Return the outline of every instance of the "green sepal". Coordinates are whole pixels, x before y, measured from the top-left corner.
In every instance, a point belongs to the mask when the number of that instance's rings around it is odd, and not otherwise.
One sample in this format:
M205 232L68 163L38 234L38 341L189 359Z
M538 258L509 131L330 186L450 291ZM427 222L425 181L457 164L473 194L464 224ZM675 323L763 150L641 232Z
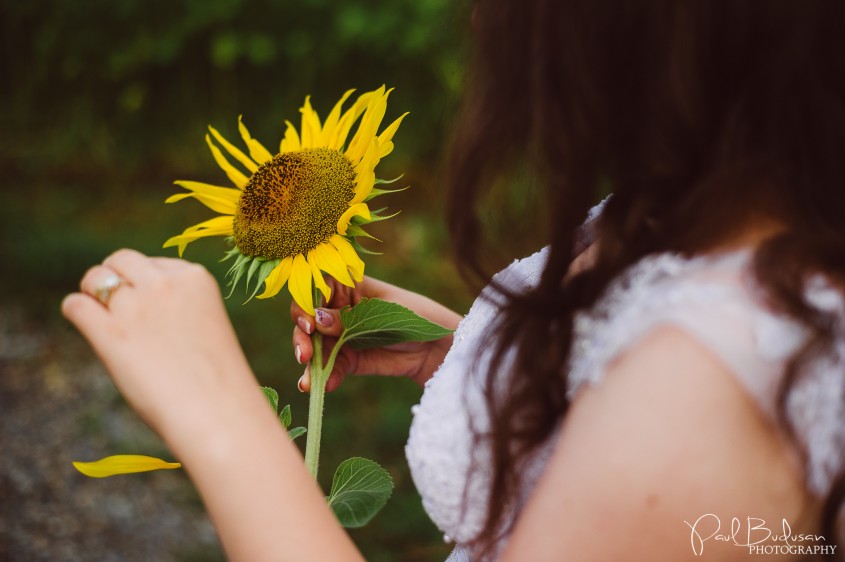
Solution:
M343 345L347 343L356 349L376 348L399 343L432 341L450 335L453 331L421 317L406 307L395 303L373 298L364 298L354 307L345 307L339 312L344 330L336 345Z
M348 238L348 240L355 250L360 253L371 255L382 255L382 252L376 252L365 248L358 243L356 239L352 238Z
M224 256L220 261L220 263L224 262L237 256L241 254L237 247L233 247L226 252ZM233 238L229 237L226 241L231 241L233 244Z
M244 273L248 262L250 258L241 254L238 252L237 257L235 261L228 271L226 275L229 280L230 291L226 298L231 297L240 279Z
M365 198L364 202L368 202L376 197L383 195L389 194L396 193L407 190L411 186L407 186L403 188L390 190L375 188L372 189L369 195Z
M330 493L327 500L335 515L342 526L348 528L357 528L366 525L381 509L386 503L393 491L393 482L389 472L373 461L359 457L355 457L342 462L335 472Z
M294 440L307 432L307 428L300 426L288 430L289 439Z
M373 236L369 233L363 230L361 225L350 223L347 228L346 236L353 237L363 237L375 240L381 242L381 240Z
M259 268L257 277L255 287L252 293L244 304L255 297L261 287L264 283L267 277L275 267L277 267L281 260L277 259L270 260L266 260L262 262ZM249 279L247 282L247 290L249 283Z
M259 257L254 257L249 265L249 268L247 272L247 276L245 282L247 290L249 289L251 279L254 274L259 267L265 260Z
M401 174L395 178L388 180L377 178L375 179L374 184L375 185L379 185L390 184L394 183L400 179L404 177L404 174ZM402 189L406 189L408 188L404 188Z
M390 219L396 216L402 212L398 211L390 215L382 216L381 213L387 210L386 206L385 208L379 209L375 211L370 211L370 219L367 221L368 223L377 222Z

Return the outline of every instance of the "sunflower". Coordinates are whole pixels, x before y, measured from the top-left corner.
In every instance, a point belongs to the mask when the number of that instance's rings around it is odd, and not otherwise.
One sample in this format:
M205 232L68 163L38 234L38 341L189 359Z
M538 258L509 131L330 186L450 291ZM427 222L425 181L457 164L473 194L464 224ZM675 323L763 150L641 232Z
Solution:
M278 153L274 155L250 134L239 116L238 128L248 152L243 152L210 126L205 139L215 160L235 187L224 187L193 181L175 181L186 191L167 198L169 204L192 196L221 215L188 228L165 242L164 247L177 246L181 257L187 245L197 239L212 236L228 236L234 245L226 257L235 261L228 273L232 290L244 276L248 288L252 280L256 285L250 297L267 298L277 295L286 283L293 298L306 312L314 313L315 286L327 301L332 294L321 273L327 273L343 284L351 287L363 278L364 266L358 252L367 252L356 242L356 237L369 235L361 226L391 217L381 215L383 209L371 210L368 204L374 197L391 191L373 187L379 183L391 183L375 179L375 167L394 147L392 139L407 112L379 132L390 90L382 88L364 93L344 112L343 105L355 90L348 90L322 122L306 96L299 130L288 120ZM357 129L348 140L357 121ZM243 167L239 169L231 160Z

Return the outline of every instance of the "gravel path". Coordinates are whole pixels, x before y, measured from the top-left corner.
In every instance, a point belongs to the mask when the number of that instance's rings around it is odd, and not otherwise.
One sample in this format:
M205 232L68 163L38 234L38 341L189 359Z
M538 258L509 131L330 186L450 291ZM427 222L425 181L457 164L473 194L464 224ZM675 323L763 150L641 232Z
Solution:
M197 562L223 559L213 529L186 475L180 469L94 480L81 475L71 466L71 460L94 460L111 454L134 453L172 458L160 442L126 406L86 344L67 324L57 319L38 321L16 304L0 304L0 561L100 561L174 561Z

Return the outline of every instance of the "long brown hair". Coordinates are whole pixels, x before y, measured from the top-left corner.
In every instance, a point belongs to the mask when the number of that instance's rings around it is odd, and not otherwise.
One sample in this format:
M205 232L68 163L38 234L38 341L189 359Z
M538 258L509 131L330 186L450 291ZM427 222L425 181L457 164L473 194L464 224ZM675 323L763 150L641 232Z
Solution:
M814 338L789 364L780 402L779 420L789 430L784 401L799 365L832 341L830 321L804 301L802 288L809 273L821 271L836 281L845 276L845 3L824 1L665 0L618 2L588 0L478 0L473 17L474 55L464 109L455 134L449 170L449 219L458 262L471 277L487 279L484 256L489 254L478 207L491 186L516 168L528 166L543 186L543 204L548 212L548 261L538 286L522 295L495 286L505 299L495 332L497 350L489 377L501 366L506 352L515 354L507 396L496 395L488 383L494 471L486 524L476 543L489 546L503 532L503 515L512 508L522 459L546 440L567 408L567 372L573 313L593 304L613 277L645 255L663 250L697 254L730 239L751 221L763 217L787 226L782 234L762 244L754 258L755 277L777 307L811 328ZM614 192L597 225L600 251L593 267L562 283L573 256L576 228L607 186ZM832 542L845 488L841 474L825 501L821 533Z

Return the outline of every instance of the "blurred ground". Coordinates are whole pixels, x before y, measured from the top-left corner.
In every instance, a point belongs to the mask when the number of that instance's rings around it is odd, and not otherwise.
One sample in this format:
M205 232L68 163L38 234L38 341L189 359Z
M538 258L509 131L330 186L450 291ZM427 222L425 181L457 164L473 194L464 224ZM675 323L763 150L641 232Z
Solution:
M222 560L213 529L183 472L169 471L104 479L89 479L74 471L71 460L95 460L107 452L142 452L167 455L155 437L124 406L112 384L79 336L67 329L54 325L49 329L29 315L19 302L0 304L0 435L3 441L0 462L0 560L21 561L83 561Z

